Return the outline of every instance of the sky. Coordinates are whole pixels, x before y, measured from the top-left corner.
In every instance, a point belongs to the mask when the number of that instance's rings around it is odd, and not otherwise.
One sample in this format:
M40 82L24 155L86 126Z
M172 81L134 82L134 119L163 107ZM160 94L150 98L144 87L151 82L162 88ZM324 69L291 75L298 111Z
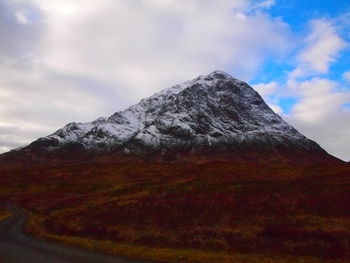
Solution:
M52 133L69 122L88 122L102 116L109 116L162 89L216 70L222 70L252 85L263 97L272 109L303 134L317 142L330 153L346 161L350 159L350 2L346 0L260 0L73 0L0 0L0 152L23 146L38 138Z

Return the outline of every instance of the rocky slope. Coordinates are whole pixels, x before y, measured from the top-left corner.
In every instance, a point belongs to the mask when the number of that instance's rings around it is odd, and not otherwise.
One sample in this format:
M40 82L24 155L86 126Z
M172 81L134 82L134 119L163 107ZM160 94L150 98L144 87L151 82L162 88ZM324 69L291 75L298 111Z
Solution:
M122 111L118 112L107 118L101 118L89 123L70 123L49 136L39 139L18 151L22 153L52 153L61 151L108 152L116 152L135 155L156 154L165 155L169 153L188 152L193 152L205 150L232 150L237 152L248 149L255 151L273 151L277 152L282 149L310 152L326 153L321 147L301 134L270 109L258 93L246 83L236 79L224 72L215 71L210 74L204 75L161 91Z

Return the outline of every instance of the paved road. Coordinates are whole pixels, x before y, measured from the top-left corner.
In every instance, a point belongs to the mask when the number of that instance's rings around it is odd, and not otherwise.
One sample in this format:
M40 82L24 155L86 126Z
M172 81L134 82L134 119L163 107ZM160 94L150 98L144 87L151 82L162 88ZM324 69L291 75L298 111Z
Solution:
M12 205L7 205L13 216L1 222L0 223L0 263L147 263L144 261L138 261L112 257L98 254L83 250L70 248L37 240L23 233L24 225L26 221L26 214L19 208Z

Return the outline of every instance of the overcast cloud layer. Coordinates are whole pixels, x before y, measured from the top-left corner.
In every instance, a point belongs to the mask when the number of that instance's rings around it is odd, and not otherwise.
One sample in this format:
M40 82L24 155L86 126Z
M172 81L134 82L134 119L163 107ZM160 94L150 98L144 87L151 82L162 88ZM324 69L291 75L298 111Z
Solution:
M204 0L137 0L133 1L111 0L22 0L1 0L0 5L0 106L0 150L5 151L28 143L41 136L47 135L71 121L90 121L101 116L108 116L163 88L217 69L225 70L234 76L249 82L264 72L265 62L272 60L287 64L293 69L281 73L285 78L264 83L253 83L275 111L281 114L299 130L318 142L331 153L343 159L350 159L350 114L347 105L350 101L349 91L342 85L350 83L350 67L343 75L342 82L326 78L332 66L339 59L339 55L349 44L341 35L337 19L322 18L305 21L308 30L296 32L281 18L270 15L269 10L275 3L274 1L218 0L214 1ZM285 112L279 101L286 97L295 98L296 102L289 112Z

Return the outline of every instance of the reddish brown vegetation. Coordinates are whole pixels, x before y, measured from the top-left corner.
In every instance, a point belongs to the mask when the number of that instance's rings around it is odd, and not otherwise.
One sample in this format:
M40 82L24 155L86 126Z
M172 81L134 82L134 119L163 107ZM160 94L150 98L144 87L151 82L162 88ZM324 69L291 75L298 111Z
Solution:
M320 167L284 161L254 162L237 161L183 162L170 163L164 162L144 162L138 161L118 162L107 159L92 162L59 166L4 169L1 174L0 197L6 200L12 199L43 218L43 227L52 233L84 237L157 247L191 248L208 250L275 255L309 256L322 259L350 260L350 168L344 164L331 164Z

